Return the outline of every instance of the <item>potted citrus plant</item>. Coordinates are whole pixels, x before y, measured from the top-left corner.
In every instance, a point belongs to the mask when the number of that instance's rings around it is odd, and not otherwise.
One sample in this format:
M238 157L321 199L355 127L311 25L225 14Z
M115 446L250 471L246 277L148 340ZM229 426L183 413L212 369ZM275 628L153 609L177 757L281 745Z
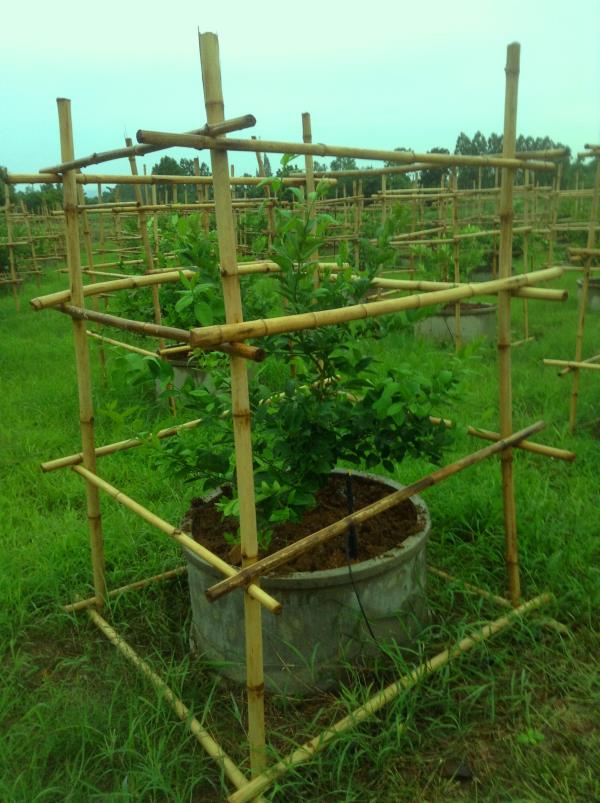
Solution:
M434 462L440 458L448 432L430 419L451 395L457 377L447 369L428 379L392 359L375 358L364 345L369 339L383 337L407 321L397 316L286 334L260 341L269 356L256 372L251 387L252 429L259 542L264 555L401 487L391 477L406 454L425 455ZM263 632L266 686L294 693L331 685L339 674L342 659L368 653L370 637L411 640L425 619L425 548L429 531L429 514L421 500L413 499L355 532L344 535L263 582L284 604L282 617L265 617ZM209 356L213 387L187 388L187 396L207 424L161 444L160 459L170 470L195 483L198 494L182 527L233 564L239 560L236 516L238 512L231 422L227 414L231 404L227 360L215 354ZM332 218L315 212L317 193L306 202L296 190L296 209L278 209L272 257L279 265L279 296L272 313L334 308L360 302L372 291L371 280L383 266L376 248L358 276L348 268L320 271L317 256ZM187 552L193 619L193 635L199 649L232 679L244 680L242 595L234 593L210 606L203 592L217 580L207 564ZM383 470L389 477L374 477L370 472Z

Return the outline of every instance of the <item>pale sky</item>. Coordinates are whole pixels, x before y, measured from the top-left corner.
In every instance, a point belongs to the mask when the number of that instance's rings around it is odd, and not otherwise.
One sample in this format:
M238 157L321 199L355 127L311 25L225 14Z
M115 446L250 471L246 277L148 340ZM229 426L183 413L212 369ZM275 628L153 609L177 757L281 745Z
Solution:
M226 117L254 113L258 125L250 132L264 139L301 141L301 112L311 111L314 142L386 149L402 146L423 152L437 145L453 151L458 133L502 132L506 47L513 40L521 43L518 132L527 135L552 137L578 151L588 142L600 143L600 0L505 1L465 0L408 3L376 0L352 6L347 0L288 2L207 2L183 0L151 7L150 3L77 0L6 2L0 15L3 37L0 52L0 163L13 172L33 172L60 161L55 98L71 98L76 156L118 147L139 128L178 132L200 127L205 121L196 30L219 34ZM254 155L230 154L237 173L256 171ZM90 169L114 173L129 173L126 159ZM176 159L195 156L192 150L172 149L168 153ZM146 157L148 172L161 154ZM208 152L199 152L200 159L209 162Z

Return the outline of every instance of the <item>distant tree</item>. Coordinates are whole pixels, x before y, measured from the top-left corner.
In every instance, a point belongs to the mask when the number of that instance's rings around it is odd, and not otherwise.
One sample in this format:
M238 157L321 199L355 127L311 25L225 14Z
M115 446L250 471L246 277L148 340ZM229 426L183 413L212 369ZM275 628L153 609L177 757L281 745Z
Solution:
M445 167L432 167L421 171L421 186L425 188L428 187L439 187L441 183L442 177L446 176L449 172L449 168ZM428 151L428 153L433 154L448 154L450 153L448 149L439 147L435 147Z

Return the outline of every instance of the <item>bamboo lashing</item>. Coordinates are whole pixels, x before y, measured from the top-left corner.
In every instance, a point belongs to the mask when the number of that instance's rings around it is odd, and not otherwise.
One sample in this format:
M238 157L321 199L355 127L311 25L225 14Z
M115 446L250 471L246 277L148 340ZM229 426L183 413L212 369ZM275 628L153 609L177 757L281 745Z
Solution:
M128 158L151 153L158 151L160 147L128 145L124 148L95 153L89 156L71 160L52 167L41 168L39 173L63 173L68 170L80 169L87 166L126 157ZM254 115L244 115L244 116L225 121L220 126L211 126L207 125L188 133L216 136L253 127L257 123ZM52 181L56 180L53 176Z
M365 703L357 708L353 712L336 723L295 750L283 759L270 767L261 775L251 781L228 798L229 803L245 803L270 787L276 779L293 767L305 763L315 754L329 744L340 734L355 727L381 709L404 691L413 687L421 680L439 670L448 663L517 621L520 617L552 601L552 594L545 593L528 601L462 639L452 647L439 653L375 694Z
M545 425L542 420L514 434L462 458L359 510L316 532L311 534L239 571L233 576L212 586L204 593L211 602L258 577L269 573L308 551L347 531L351 524L356 526L386 510L396 506L409 497L419 493L460 472L512 446L512 445L543 429Z
M448 303L474 296L494 294L501 290L512 290L561 277L563 270L559 266L525 274L486 282L463 285L459 287L401 298L360 304L347 307L251 321L238 324L227 324L191 329L191 345L203 348L221 343L261 337L314 328L325 325L331 325L413 309Z
M236 570L205 547L194 540L191 536L167 522L97 475L80 465L72 465L71 469L83 477L88 482L106 493L122 505L137 515L149 524L167 534L183 547L197 556L226 576L236 575ZM248 595L266 608L272 613L277 614L281 613L281 604L255 584L247 587Z
M242 565L247 567L256 561L258 550L247 364L237 356L230 356L232 404L241 543ZM243 319L239 276L237 266L236 247L227 150L212 150L211 158L223 292L227 324L238 325ZM244 610L246 649L246 681L248 720L248 738L252 776L259 774L266 765L264 707L264 678L262 640L261 607L248 594L244 594ZM211 126L224 120L224 108L221 81L218 40L214 33L199 34L200 55L207 122Z
M94 474L96 467L94 436L94 413L88 343L84 321L73 316L73 334L75 349L83 461L86 471ZM76 209L78 198L74 171L67 171L63 176L63 197L67 260L71 297L80 309L84 307L84 301L81 271L78 217ZM99 496L98 490L91 482L86 482L86 502L94 587L98 608L102 608L107 594L103 538ZM71 108L69 99L57 98L60 135L61 158L65 161L72 160L74 152Z
M163 680L131 647L109 624L106 620L93 610L88 610L88 615L107 639L149 680L162 697L171 707L179 718L188 728L209 756L215 760L225 774L236 788L241 789L248 783L246 778L223 749L193 715L190 710Z
M144 130L138 130L136 136L138 143L157 145L163 147L177 146L218 151L226 150L284 154L307 155L326 157L346 157L362 159L370 159L408 164L419 162L429 165L458 166L485 166L508 167L515 169L528 168L532 170L555 171L555 163L542 161L537 162L497 157L417 153L410 151L403 151L372 149L312 143L299 143L279 141L231 139Z

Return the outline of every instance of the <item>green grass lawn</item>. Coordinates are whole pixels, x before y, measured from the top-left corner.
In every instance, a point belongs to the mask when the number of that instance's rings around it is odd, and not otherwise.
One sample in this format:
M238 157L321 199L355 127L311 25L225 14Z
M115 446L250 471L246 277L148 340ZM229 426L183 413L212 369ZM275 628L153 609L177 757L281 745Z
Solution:
M600 380L594 372L582 375L577 433L569 436L567 424L571 380L542 365L542 357L573 358L576 326L575 275L569 274L551 286L567 286L571 296L565 304L530 302L530 329L536 340L514 350L514 429L543 418L548 426L536 440L577 452L573 465L523 452L514 453L523 592L528 599L547 589L556 599L544 612L570 626L569 638L544 628L533 616L461 658L324 751L312 763L286 775L265 797L284 801L591 801L600 799L600 447L599 440ZM216 766L153 690L104 638L84 614L66 615L60 605L91 592L83 480L68 469L42 475L39 462L80 450L77 396L70 320L55 312L33 313L25 302L19 315L7 291L0 297L1 523L0 617L2 630L0 801L207 801L223 799L225 787ZM187 586L185 577L114 600L108 618L150 664L162 673L246 772L244 695L189 656ZM430 562L495 593L505 593L500 465L495 457L426 492L433 523ZM462 356L414 339L409 330L377 345L389 360L402 360L422 370L436 370L458 358L462 377L458 401L443 414L457 422L455 439L445 463L486 445L464 433L467 424L498 430L496 351L492 343L466 349ZM108 498L101 499L109 582L111 588L182 564L177 545ZM348 686L337 700L327 694L303 703L275 698L267 702L273 752L286 753L401 672L407 657L398 655ZM151 470L144 448L99 460L98 473L170 522L178 521L194 491ZM433 619L418 648L428 656L468 632L471 624L499 616L503 611L432 576L429 591ZM121 386L113 392L102 383L94 344L96 427L98 445L131 436L123 413L139 401L139 391ZM39 287L24 285L23 299L65 287L66 277L50 274ZM600 317L587 315L586 356L600 352ZM402 482L414 481L432 468L425 461L406 460L397 473ZM521 338L521 301L514 302L515 339ZM156 422L165 420L165 411L153 410ZM462 763L464 779L454 776Z

